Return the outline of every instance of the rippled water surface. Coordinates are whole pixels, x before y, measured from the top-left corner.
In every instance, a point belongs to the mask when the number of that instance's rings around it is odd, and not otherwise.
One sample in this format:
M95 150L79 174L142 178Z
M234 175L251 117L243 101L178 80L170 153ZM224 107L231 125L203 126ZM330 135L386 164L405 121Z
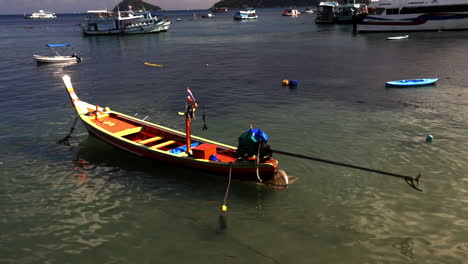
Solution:
M165 12L170 19L181 18L166 33L136 36L82 37L78 27L83 15L63 15L52 21L23 20L20 16L0 16L0 92L0 131L0 263L465 263L468 258L468 124L468 74L468 32L446 32L412 33L407 41L386 41L387 34L353 35L348 25L316 26L311 15L290 18L280 16L281 9L259 9L259 20L243 22L232 21L232 13L218 15L213 19L193 19L193 12ZM185 87L189 86L204 107L209 131L203 131L201 118L194 123L194 134L236 146L238 137L252 124L268 132L271 148L413 176L422 173L420 193L409 188L404 181L386 176L279 155L280 167L299 179L285 190L279 190L251 183L233 181L230 192L227 230L220 230L218 217L227 182L226 178L146 160L116 149L88 134L78 122L69 146L56 143L71 130L75 115L60 78L64 74L69 74L81 99L133 115L176 129L183 129L183 120L176 114L184 108ZM46 43L72 43L69 53L75 52L84 58L82 63L71 65L35 65L32 54L48 54ZM438 76L438 85L411 89L385 88L385 81ZM299 80L296 88L281 87L282 79ZM144 62L163 64L164 68L147 66ZM425 141L428 134L435 136L432 144Z

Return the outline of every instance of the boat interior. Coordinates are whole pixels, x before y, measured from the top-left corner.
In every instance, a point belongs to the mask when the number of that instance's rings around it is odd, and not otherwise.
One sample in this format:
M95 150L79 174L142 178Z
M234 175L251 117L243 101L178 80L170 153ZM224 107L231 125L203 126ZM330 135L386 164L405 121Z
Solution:
M134 142L145 146L151 150L157 150L184 157L188 157L187 150L186 140L184 132L179 134L172 131L161 128L154 125L149 125L148 123L112 112L98 111L89 111L86 115L95 125L111 133L116 137L121 137ZM236 150L197 140L192 138L191 145L193 153L192 158L199 159L223 162L236 162ZM217 156L215 160L211 156L213 155Z

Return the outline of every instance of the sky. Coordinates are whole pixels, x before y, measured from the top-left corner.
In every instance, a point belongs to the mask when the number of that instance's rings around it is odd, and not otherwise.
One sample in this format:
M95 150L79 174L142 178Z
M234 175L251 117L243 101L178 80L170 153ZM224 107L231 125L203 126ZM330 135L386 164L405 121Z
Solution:
M0 14L18 14L31 13L40 9L57 13L65 13L86 12L87 10L100 9L112 9L122 0L0 0ZM215 3L219 0L144 0L144 2L159 6L166 10L202 9L208 9Z

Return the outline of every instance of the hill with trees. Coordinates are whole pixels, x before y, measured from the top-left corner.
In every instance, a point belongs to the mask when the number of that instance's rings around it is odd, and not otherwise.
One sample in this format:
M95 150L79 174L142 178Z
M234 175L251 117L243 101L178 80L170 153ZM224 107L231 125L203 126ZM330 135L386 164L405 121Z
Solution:
M148 11L158 11L162 10L159 6L153 5L145 2L141 0L124 0L118 4L113 10L115 12L119 10L122 11L126 11L130 9L130 6L133 11L145 10Z

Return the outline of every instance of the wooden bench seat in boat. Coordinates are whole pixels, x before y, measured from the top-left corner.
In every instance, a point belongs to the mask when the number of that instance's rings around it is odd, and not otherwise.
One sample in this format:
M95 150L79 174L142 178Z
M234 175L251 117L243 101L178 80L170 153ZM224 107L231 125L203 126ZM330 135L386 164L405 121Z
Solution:
M143 145L157 141L162 139L162 137L157 136L155 137L150 138L143 140L142 140L137 143L143 144Z
M170 145L174 143L176 143L176 141L172 140L168 140L170 141L166 141L156 145L149 147L152 149L157 149Z
M131 128L127 129L117 132L114 133L115 136L117 136L121 137L136 133L140 132L142 129L142 127L133 127L135 128Z

